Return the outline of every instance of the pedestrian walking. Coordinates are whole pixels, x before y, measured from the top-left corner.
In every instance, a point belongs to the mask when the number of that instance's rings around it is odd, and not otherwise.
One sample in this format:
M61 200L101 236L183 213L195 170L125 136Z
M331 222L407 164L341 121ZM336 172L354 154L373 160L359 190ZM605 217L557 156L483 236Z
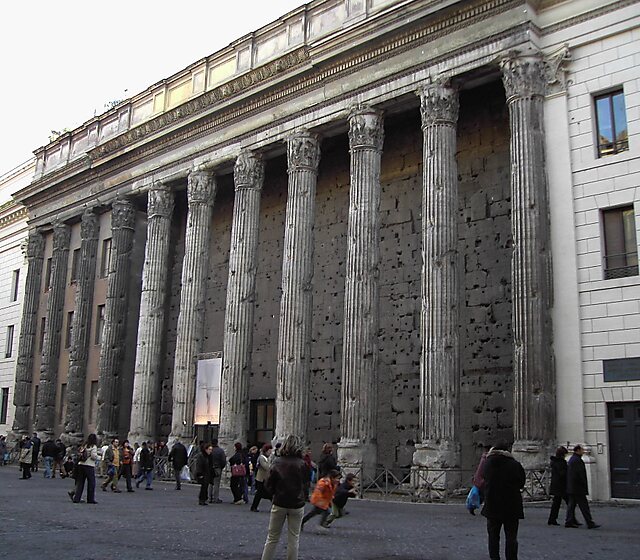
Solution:
M330 470L327 475L318 481L311 497L311 503L313 507L303 518L301 527L303 528L306 522L317 515L321 515L320 524L322 529L328 529L327 519L330 513L330 507L340 480L340 472L336 470Z
M199 505L207 506L207 495L212 471L210 461L210 457L213 450L213 444L201 444L201 450L196 459L195 478L200 485L199 500Z
M57 446L50 435L45 442L42 447L42 454L44 466L44 478L52 478L52 474L54 473L54 465L55 459L57 452Z
M338 485L331 505L330 512L326 520L326 525L328 526L336 519L345 516L348 512L345 511L345 507L347 502L350 497L356 497L356 491L355 487L356 479L356 475L353 473L348 473L346 476L344 481Z
M139 473L136 482L136 487L138 489L143 480L146 480L145 490L153 490L152 486L154 466L154 461L153 454L147 443L148 442L143 442L141 448L139 466Z
M181 471L188 463L188 453L186 448L180 441L176 439L173 444L169 453L168 458L172 465L176 484L176 490L181 490Z
M258 447L254 445L249 450L250 475L249 478L249 490L251 494L255 494L255 477L257 473L257 464L260 453Z
M4 466L7 464L8 458L6 438L4 435L0 435L0 466Z
M242 445L239 441L234 444L235 452L229 460L229 464L231 468L230 486L233 496L233 501L234 505L241 505L243 502L244 481L246 480L247 468L248 460L242 451Z
M322 478L327 476L330 471L339 469L335 455L333 453L333 445L330 443L325 443L322 449L320 458L318 462L318 479Z
M119 478L124 478L126 483L127 492L134 492L132 485L132 467L134 451L130 446L129 441L125 439L120 450L120 465Z
M565 523L565 527L570 528L578 528L580 524L576 521L575 512L576 506L578 506L585 520L589 529L594 529L601 526L594 522L586 496L588 495L588 484L585 465L582 459L584 451L580 444L574 446L573 454L568 462L567 471L567 491L568 505Z
M31 439L32 443L32 459L31 472L38 472L39 456L41 445L41 440L35 431Z
M518 552L518 544L517 537L519 525L519 520L524 518L524 512L521 491L525 483L525 473L523 467L510 453L506 444L499 444L492 448L488 453L483 472L485 495L485 503L481 512L487 519L488 544L489 556L491 560L500 560L500 533L503 526L505 535L505 554L506 560L517 560Z
M33 445L31 440L28 436L24 436L20 442L19 453L19 458L20 468L22 471L22 479L27 479L31 478L32 463L33 449Z
M227 464L226 455L223 449L218 446L218 439L213 439L211 443L212 447L212 451L210 455L210 462L212 471L210 488L209 503L222 503L222 501L219 497L220 483L223 470Z
M565 446L561 446L556 449L555 455L550 457L551 480L550 485L550 493L553 497L552 504L548 520L548 525L559 525L557 520L562 499L567 503L567 464L565 457L568 452Z
M264 482L266 479L269 472L270 464L270 457L272 450L271 444L264 444L259 455L257 463L257 470L255 477L256 492L250 510L254 512L258 512L258 509L261 499L268 496L268 495L264 487Z
M101 488L105 493L110 484L112 492L121 493L117 486L119 477L120 465L120 453L119 440L115 437L112 441L110 446L104 452L102 461L106 466L106 473L107 479L102 483Z
M79 445L77 452L75 474L75 490L69 491L69 496L74 503L80 503L86 481L87 487L87 504L96 504L95 495L96 481L95 474L96 462L98 455L97 442L97 438L95 434L90 434L85 442Z
M55 441L56 447L56 454L54 464L53 475L52 475L54 479L56 470L58 470L61 478L64 478L64 473L63 468L64 460L66 453L66 447L60 438Z
M132 474L135 479L137 479L139 472L139 468L140 456L142 448L138 442L134 442L134 450L133 463Z
M265 543L261 560L270 560L274 557L275 551L281 535L285 520L287 521L288 536L287 543L287 560L298 560L299 538L305 502L304 493L304 486L308 476L308 469L302 457L303 449L301 439L295 436L287 436L281 449L280 456L274 462L265 483L267 491L273 496L267 538Z

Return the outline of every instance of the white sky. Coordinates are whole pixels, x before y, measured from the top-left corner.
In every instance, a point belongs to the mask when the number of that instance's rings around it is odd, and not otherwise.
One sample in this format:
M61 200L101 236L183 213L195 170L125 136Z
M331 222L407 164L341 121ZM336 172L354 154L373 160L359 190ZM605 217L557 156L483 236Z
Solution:
M128 98L241 37L269 23L302 4L304 0L115 0L5 0L0 5L0 175L29 159L35 149L48 143L48 137L52 130L72 129L105 110L104 104L112 100Z

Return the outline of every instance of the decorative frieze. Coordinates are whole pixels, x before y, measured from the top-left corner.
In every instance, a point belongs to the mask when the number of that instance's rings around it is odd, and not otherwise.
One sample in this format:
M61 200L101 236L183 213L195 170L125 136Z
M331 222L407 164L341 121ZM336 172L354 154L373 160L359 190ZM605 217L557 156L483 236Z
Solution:
M251 151L242 151L238 157L234 168L235 194L231 240L225 320L219 439L224 447L231 447L235 441L247 441L249 414L249 376L250 378L254 322L255 294L261 194L264 176L264 165L262 159Z
M32 385L34 360L38 324L37 319L41 290L45 243L42 234L36 230L31 230L29 234L26 249L26 254L28 265L23 303L21 327L17 354L14 395L15 414L14 418L13 431L16 436L28 434L30 430Z
M193 429L195 405L197 356L202 352L204 333L206 283L209 259L211 215L217 189L217 184L214 174L209 171L195 171L189 174L187 188L188 208L180 299L180 310L178 319L173 381L172 437L188 442L193 436Z

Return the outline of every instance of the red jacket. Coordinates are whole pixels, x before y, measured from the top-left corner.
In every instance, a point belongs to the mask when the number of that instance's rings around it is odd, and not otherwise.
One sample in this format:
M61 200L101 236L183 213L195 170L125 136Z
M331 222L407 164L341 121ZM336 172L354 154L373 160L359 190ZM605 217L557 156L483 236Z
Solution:
M310 500L313 505L321 509L325 510L329 508L333 499L338 484L328 477L323 477L318 481Z

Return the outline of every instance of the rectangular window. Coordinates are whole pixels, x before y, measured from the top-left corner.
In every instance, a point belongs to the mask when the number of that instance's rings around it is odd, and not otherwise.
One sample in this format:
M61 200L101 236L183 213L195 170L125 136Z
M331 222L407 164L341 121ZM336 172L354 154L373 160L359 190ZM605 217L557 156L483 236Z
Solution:
M77 282L78 278L79 271L79 267L81 252L81 248L73 249L72 257L71 276L71 283Z
M51 286L52 274L52 259L50 256L47 260L46 264L45 281L45 291L49 290Z
M102 249L100 265L100 278L106 278L108 275L110 266L112 243L112 239L108 238L103 240L102 245Z
M629 149L624 94L621 89L605 94L594 97L598 139L598 157L601 157L618 153Z
M9 388L2 388L0 407L0 424L6 424L7 422L8 405L9 397Z
M98 405L97 401L98 391L98 381L92 381L90 391L90 403L89 420L91 424L95 424L97 417L97 411Z
M46 330L46 317L42 317L41 319L40 332L40 352L42 352L44 346L44 342Z
M97 308L96 322L95 339L94 343L97 345L101 344L102 339L102 335L104 327L105 317L105 305L99 305Z
M70 310L67 314L67 325L65 339L65 348L70 348L72 343L73 331L73 322L74 312Z
M253 443L259 445L270 442L274 438L275 416L275 400L255 400L251 401L250 420L250 429Z
M67 383L61 384L60 389L60 401L59 410L58 423L61 424L64 422L66 416L67 406Z
M618 278L638 275L638 261L636 235L635 216L633 206L627 206L618 208L606 210L602 212L605 251L604 264L604 279Z
M10 297L10 301L13 302L17 301L18 297L19 285L20 270L18 269L12 272L12 281Z
M12 354L14 335L14 325L8 325L7 328L6 337L5 358L11 358Z

